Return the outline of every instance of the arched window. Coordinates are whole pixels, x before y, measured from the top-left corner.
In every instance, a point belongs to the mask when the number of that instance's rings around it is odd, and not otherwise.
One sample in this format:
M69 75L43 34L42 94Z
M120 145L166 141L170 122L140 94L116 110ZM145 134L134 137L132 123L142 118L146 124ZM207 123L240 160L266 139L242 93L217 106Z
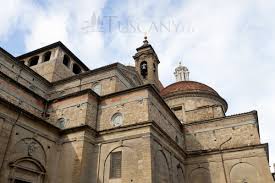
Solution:
M101 94L101 87L102 89L101 84L97 83L96 83L92 88L93 91L99 95Z
M21 159L20 159L12 163L10 163L11 170L11 174L10 181L8 182L19 183L30 183L34 180L38 182L44 182L44 177L46 172L45 169L41 163L34 159L30 157L26 157Z
M43 56L43 62L46 62L50 60L51 56L51 51L46 52Z
M200 167L198 168L197 168L191 172L190 179L191 183L199 183L197 182L201 183L203 182L204 183L212 183L211 176L209 170L205 168Z
M230 179L232 183L240 182L243 183L256 183L261 182L259 179L259 174L258 170L254 166L247 163L239 163L235 165L234 165L230 172Z
M185 179L184 180L184 175L183 170L180 164L178 164L177 167L177 182L179 183L183 183Z
M30 67L38 64L39 56L36 56L32 57L29 61L29 65Z
M121 126L123 123L123 118L122 114L118 112L119 113L115 113L112 117L111 119L113 126L118 127L116 126Z
M63 64L67 66L68 67L69 67L70 61L70 60L69 56L65 54L63 58Z
M81 73L81 69L77 64L73 64L73 73L77 74Z
M160 150L156 152L154 159L154 167L155 173L156 171L155 178L157 183L170 183L169 170L169 164L164 152Z
M148 66L146 61L142 61L144 62L141 62L140 67L140 72L144 79L145 79L148 73Z
M117 151L119 152L112 152L110 156L110 178L121 178L121 174L122 170L121 172L122 164L122 151Z

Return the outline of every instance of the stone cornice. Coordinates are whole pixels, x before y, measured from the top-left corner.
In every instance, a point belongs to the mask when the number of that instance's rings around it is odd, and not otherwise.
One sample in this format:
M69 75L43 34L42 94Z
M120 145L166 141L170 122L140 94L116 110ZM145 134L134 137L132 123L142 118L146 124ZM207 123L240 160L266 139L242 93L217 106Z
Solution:
M101 72L107 71L117 68L120 63L115 63L108 65L94 69L95 70L91 70L78 74L79 75L74 75L70 77L60 80L53 82L52 83L53 85L57 85L61 84L75 80L81 79L86 77L89 76L95 75Z
M172 111L170 108L160 95L155 86L150 84L145 84L147 85L142 85L137 87L124 90L113 93L106 95L102 96L101 99L102 100L125 94L129 94L128 93L142 90L147 89L155 96L160 103L168 112L177 123L181 126L182 126L182 124L176 116Z
M186 97L204 97L216 100L220 102L222 105L223 103L224 111L225 112L226 112L228 108L228 105L226 101L220 96L219 95L208 92L200 91L188 91L186 92L181 91L177 92L174 92L169 94L165 96L163 96L164 100L175 99L175 98Z
M183 125L186 126L190 126L199 124L208 123L219 121L226 119L234 118L246 115L253 115L255 117L257 116L257 112L255 111L249 111L251 112L242 113L228 116L217 118L210 119L198 121L196 121L186 124ZM257 123L258 123L257 119L256 122Z
M6 79L6 81L10 82L17 85L17 86L26 92L27 92L40 99L44 102L48 100L43 97L39 95L32 90L25 86L21 84L17 81L11 78L5 74L4 74L0 72L0 76L1 76Z
M0 48L0 52L1 52L11 60L13 61L13 63L17 65L28 72L29 72L37 78L42 82L48 86L51 86L51 83L40 75L30 68L21 62L16 58L8 52L1 47Z
M136 60L138 57L139 57L144 54L151 55L152 55L156 58L158 63L160 63L160 62L156 53L151 45L147 46L151 49L146 49L142 51L139 51L140 49L139 50L137 49L138 52L132 57Z
M31 113L16 105L11 103L8 101L2 98L0 98L0 103L15 111L20 112L21 112L26 116L42 124L48 126L46 127L52 128L59 131L60 129L52 124L51 124L43 119L41 113L41 117L39 117Z
M100 98L101 97L97 94L91 89L84 89L86 90L82 90L77 92L72 93L62 96L54 98L48 101L49 103L54 101L67 99L68 98L80 96L84 94L90 94L94 96L95 98L99 100Z
M168 140L170 145L186 156L186 154L184 150L166 133L155 121L145 121L143 122L132 124L125 126L118 127L104 130L99 131L98 134L100 136L108 134L112 134L114 133L127 131L136 129L146 127L150 127L161 136L165 136L163 137Z
M60 41L53 43L49 45L43 47L32 51L24 54L17 57L18 60L19 58L19 60L33 55L38 54L40 53L48 50L51 49L58 47L60 47L70 56L86 71L90 70L89 69L77 56L73 53Z
M195 157L210 155L213 155L223 153L228 153L240 151L243 151L255 149L259 149L263 148L265 151L267 155L267 157L269 157L268 148L268 144L266 143L262 144L260 144L245 146L233 148L221 149L223 150L216 149L204 150L190 151L186 151L187 155L188 158Z

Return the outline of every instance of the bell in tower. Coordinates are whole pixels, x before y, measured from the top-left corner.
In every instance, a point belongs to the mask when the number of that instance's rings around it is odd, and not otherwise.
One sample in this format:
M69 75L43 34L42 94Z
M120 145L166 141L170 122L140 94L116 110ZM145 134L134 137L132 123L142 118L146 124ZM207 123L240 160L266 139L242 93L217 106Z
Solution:
M146 79L148 72L147 66L147 62L146 61L142 61L144 62L141 62L140 69L141 74L143 77L143 79Z
M137 48L137 52L133 57L135 60L135 66L136 70L140 76L144 84L151 84L155 85L158 90L159 90L163 87L158 77L158 64L160 63L157 55L153 48L149 43L147 39L147 36L144 37L143 45Z

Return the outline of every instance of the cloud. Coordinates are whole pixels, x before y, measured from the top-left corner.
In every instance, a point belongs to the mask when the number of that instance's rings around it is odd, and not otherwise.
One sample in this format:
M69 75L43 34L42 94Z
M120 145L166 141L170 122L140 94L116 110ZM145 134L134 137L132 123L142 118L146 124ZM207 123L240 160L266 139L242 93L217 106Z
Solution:
M107 63L102 60L101 64L99 60L101 59L104 52L104 40L102 32L94 32L88 35L81 29L85 26L85 22L89 21L93 13L100 15L101 11L100 10L104 7L105 1L100 0L94 1L83 0L81 1L50 1L46 4L46 8L40 12L37 13L35 18L32 20L30 28L25 40L26 49L29 50L35 49L57 41L62 41L66 45L77 55L83 60L84 60L89 67L94 68Z
M25 28L24 27L24 22L28 19L28 15L23 16L24 12L29 12L31 8L36 6L35 4L31 4L31 2L30 1L16 0L12 0L8 1L0 0L0 2L4 7L5 8L1 8L0 15L0 38L1 42L2 42L8 39L9 35L10 35L16 30Z

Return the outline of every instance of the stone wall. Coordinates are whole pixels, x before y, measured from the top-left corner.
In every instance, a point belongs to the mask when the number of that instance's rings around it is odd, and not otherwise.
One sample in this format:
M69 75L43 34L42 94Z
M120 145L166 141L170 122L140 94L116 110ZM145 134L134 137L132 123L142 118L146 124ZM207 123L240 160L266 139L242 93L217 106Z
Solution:
M31 93L31 90L27 88L22 87L13 81L2 75L0 75L0 97L1 99L20 107L21 108L29 112L38 117L42 117L42 113L44 112L44 100L38 95L34 93Z
M183 135L182 126L181 122L173 115L167 111L166 107L166 104L159 101L156 96L152 93L149 93L149 119L150 121L154 121L166 134L178 144L179 144L181 148L184 148L184 144L185 144Z
M124 126L133 125L139 123L146 122L149 120L148 113L148 92L145 90L138 90L140 91L136 91L122 94L117 96L109 97L105 99L102 100L100 104L98 118L98 124L97 128L99 132L100 131L115 128L115 126L113 125L111 120L113 115L117 113L121 113L123 118L123 122L122 127ZM138 112L133 112L133 111L137 111Z
M180 183L184 182L185 176L185 171L184 160L185 158L180 149L175 146L172 145L171 140L169 143L169 140L160 135L154 135L152 138L152 163L153 169L152 167L153 177L152 175L153 181L151 182L158 183L168 183L166 182Z
M148 135L149 128L139 128L141 129L129 130L125 130L115 133L111 132L107 134L101 136L101 139L106 139L100 143L98 148L99 156L99 168L98 166L99 174L98 181L102 183L118 183L131 182L136 183L140 182L149 183L152 181L151 174L152 169L151 166L151 162L150 139ZM112 152L117 152L122 151L122 163L121 178L110 178L110 156ZM104 137L107 135L109 138Z
M38 95L46 98L50 84L49 82L23 64L18 62L13 56L9 55L2 50L0 50L0 72L4 74L7 77L13 80L19 84L31 90Z
M47 112L49 116L49 122L54 125L58 127L63 129L75 127L79 126L88 125L92 127L94 129L96 129L97 111L97 104L98 106L97 98L88 91L84 93L76 96L72 96L57 100L51 101L53 102L49 104Z
M223 110L221 106L213 105L211 106L207 106L198 108L194 110L186 111L185 110L185 114L186 122L189 123L196 121L200 121L212 119L216 118L220 118L225 116Z
M56 169L56 162L58 159L57 147L58 137L57 139L58 130L54 128L47 128L45 123L39 121L29 117L23 113L18 112L20 111L13 110L2 105L0 107L0 116L1 136L0 138L1 146L6 148L1 148L0 155L1 159L0 161L2 166L1 168L0 183L8 183L10 179L20 175L20 174L24 175L21 178L37 179L39 174L41 179L45 180L47 182L54 182L55 175ZM38 174L29 174L25 174L24 168L20 171L15 171L18 166L28 167L32 167L36 170ZM47 172L46 176L43 172Z
M221 144L230 138L233 138L229 142L223 145L222 148L233 148L253 145L260 144L260 140L258 130L258 126L255 112L252 112L233 116L229 116L224 118L211 120L202 122L196 122L186 125L185 124L186 143L186 147L188 151L214 149L218 149Z
M50 93L50 98L54 98L62 96L79 91L87 89L93 89L93 87L98 83L101 87L101 91L99 94L100 96L105 95L119 91L126 89L131 87L127 80L116 71L112 69L112 71L98 73L98 74L85 75L85 77L82 77L55 83L54 87Z
M210 118L220 117L224 116L224 111L225 109L221 107L222 103L215 99L210 97L194 96L177 96L173 97L165 98L165 101L183 123L189 123L195 121L206 119L212 119Z
M185 182L192 183L198 182L209 183L219 183L226 182L225 178L226 176L227 182L236 183L240 182L263 183L272 183L273 181L270 172L267 159L265 150L264 145L257 147L237 150L233 151L226 151L221 154L219 153L205 155L201 154L200 156L194 156L187 159L186 173L186 177Z

